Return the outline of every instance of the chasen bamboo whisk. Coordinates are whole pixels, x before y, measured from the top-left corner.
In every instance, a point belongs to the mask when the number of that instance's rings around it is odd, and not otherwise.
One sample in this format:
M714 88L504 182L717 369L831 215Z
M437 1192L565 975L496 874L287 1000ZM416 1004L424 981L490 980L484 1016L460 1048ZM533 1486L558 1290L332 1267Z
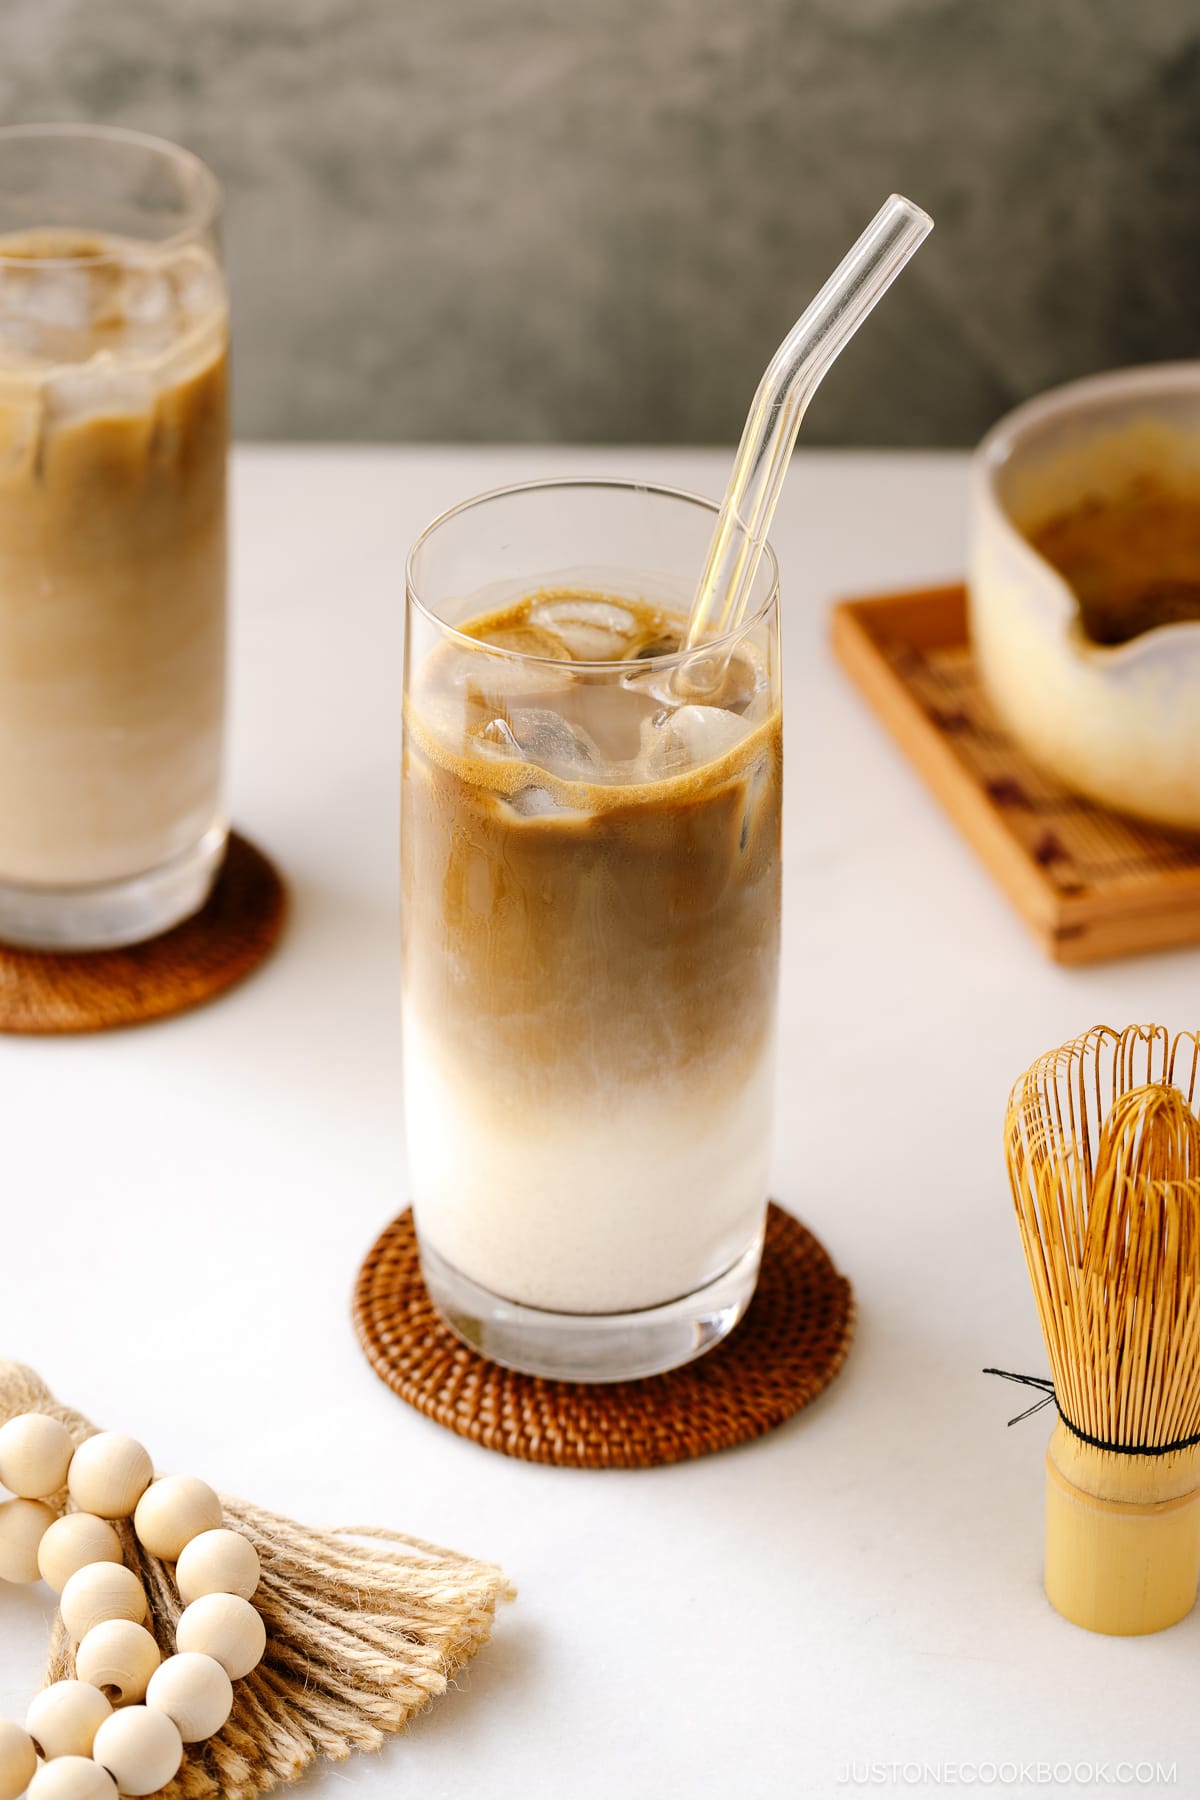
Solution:
M1150 1025L1116 1032L1102 1026L1036 1062L1012 1091L1006 1127L1007 1160L1021 1235L1050 1364L1058 1420L1047 1451L1045 1589L1056 1610L1083 1627L1120 1636L1151 1632L1175 1623L1193 1607L1200 1575L1200 1122L1195 1109L1200 1080L1200 1032L1175 1035Z

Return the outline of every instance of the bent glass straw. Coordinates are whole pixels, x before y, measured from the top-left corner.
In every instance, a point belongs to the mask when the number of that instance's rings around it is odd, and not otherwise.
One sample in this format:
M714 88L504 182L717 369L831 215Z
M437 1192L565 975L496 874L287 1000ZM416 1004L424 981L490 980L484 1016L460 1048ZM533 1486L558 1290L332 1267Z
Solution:
M800 426L810 399L838 354L934 226L930 215L902 196L892 194L777 349L762 378L749 413L690 616L684 648L689 651L736 628L746 611L755 575Z

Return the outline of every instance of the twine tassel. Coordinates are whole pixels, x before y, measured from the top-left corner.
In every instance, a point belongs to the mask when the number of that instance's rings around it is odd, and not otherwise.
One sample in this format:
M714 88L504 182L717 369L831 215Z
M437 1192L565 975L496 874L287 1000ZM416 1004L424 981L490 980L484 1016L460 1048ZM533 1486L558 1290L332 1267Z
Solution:
M228 1524L248 1537L260 1555L263 1576L254 1600L267 1628L267 1654L255 1673L236 1684L233 1717L218 1735L188 1749L180 1775L162 1793L169 1800L246 1800L303 1774L320 1757L340 1762L356 1751L375 1751L445 1690L454 1674L488 1641L497 1605L515 1592L499 1567L383 1529L310 1529L240 1500L222 1498ZM152 1608L150 1625L164 1657L173 1653L175 1628L182 1610L169 1567L143 1551L128 1522L118 1524L127 1564L143 1581ZM0 1423L25 1411L45 1412L65 1422L78 1444L96 1430L82 1415L60 1405L32 1369L0 1361ZM74 1653L60 1620L56 1622L46 1675L46 1683L74 1677Z

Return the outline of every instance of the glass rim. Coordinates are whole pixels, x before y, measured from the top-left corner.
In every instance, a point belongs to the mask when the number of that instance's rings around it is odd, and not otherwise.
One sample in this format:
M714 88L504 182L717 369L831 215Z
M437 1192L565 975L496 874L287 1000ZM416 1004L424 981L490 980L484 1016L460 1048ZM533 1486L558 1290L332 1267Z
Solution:
M778 558L769 540L762 548L772 576L763 603L735 627L689 650L678 650L651 657L618 658L601 661L565 660L494 645L461 631L442 618L417 590L413 569L415 558L436 532L451 521L487 503L525 493L553 489L612 489L684 502L709 513L716 520L721 504L689 490L631 477L594 476L553 476L500 485L447 507L424 527L412 544L404 563L407 602L443 636L472 650L506 658L518 665L564 668L589 672L677 667L739 643L778 604L780 577Z
M221 208L221 186L214 172L196 153L168 139L130 128L85 122L51 122L0 126L0 155L6 144L21 140L73 139L82 142L96 140L156 153L164 159L186 168L198 178L198 196L189 208L187 221L159 239L133 240L138 248L159 253L183 246L214 226ZM40 256L35 260L40 267L94 267L107 263L128 261L131 251L125 248L59 256ZM7 254L0 248L0 266L19 263L27 267L31 259Z

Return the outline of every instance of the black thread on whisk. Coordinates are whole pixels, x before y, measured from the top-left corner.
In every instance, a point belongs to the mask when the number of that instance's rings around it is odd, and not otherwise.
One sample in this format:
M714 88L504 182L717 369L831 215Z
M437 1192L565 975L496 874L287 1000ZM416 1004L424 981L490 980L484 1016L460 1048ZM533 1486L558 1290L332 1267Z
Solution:
M1023 1386L1041 1390L1042 1397L1025 1410L1007 1422L1010 1427L1039 1412L1052 1403L1057 1405L1051 1378L1025 1375L993 1368L985 1368L982 1372L987 1375L995 1375Z
M1098 1437L1081 1430L1065 1413L1058 1401L1051 1378L1026 1375L995 1368L986 1368L981 1372L1041 1391L1041 1397L1025 1410L1007 1422L1010 1427L1053 1404L1062 1422L1081 1442L1100 1450L1123 1455L1161 1457L1200 1445L1200 1432L1161 1445L1127 1444Z

